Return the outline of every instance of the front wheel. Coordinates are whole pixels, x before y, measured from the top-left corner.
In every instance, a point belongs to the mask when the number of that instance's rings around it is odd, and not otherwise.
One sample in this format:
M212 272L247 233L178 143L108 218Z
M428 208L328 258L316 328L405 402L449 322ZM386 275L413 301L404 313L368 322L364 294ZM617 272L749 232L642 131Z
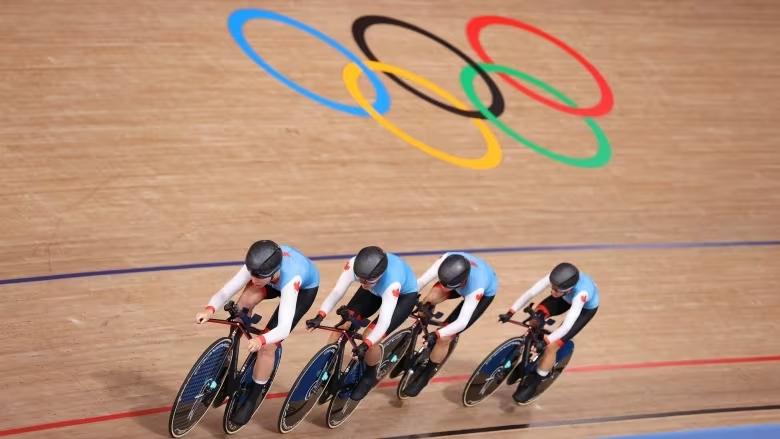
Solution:
M301 372L288 393L280 412L278 423L278 432L283 433L288 433L298 426L313 408L334 374L338 357L338 352L341 346L338 342L327 345L315 354Z
M516 337L507 340L502 343L491 352L477 367L467 382L463 392L462 400L463 406L470 407L476 405L491 396L500 386L520 361L524 347L524 337Z
M223 337L211 344L201 355L191 369L180 388L172 406L169 418L169 433L171 437L178 438L188 433L203 417L225 381L229 367L226 367L230 361L231 357L232 339L228 337Z

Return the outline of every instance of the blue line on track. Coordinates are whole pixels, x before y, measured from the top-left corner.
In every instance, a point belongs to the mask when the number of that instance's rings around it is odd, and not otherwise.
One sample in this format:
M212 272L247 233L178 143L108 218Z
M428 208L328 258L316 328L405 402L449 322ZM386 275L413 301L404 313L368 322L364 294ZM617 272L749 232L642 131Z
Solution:
M464 251L472 253L521 253L563 251L633 250L673 249L708 248L753 247L780 246L780 240L765 240L761 241L718 241L684 242L630 243L606 243L550 245L478 248L425 250L401 252L396 252L399 256L409 257L438 255L448 251ZM0 285L18 284L77 278L138 273L181 270L234 266L240 265L243 261L221 261L217 262L196 263L173 265L165 265L67 273L0 279ZM354 254L330 254L310 257L314 260L338 260L350 258Z

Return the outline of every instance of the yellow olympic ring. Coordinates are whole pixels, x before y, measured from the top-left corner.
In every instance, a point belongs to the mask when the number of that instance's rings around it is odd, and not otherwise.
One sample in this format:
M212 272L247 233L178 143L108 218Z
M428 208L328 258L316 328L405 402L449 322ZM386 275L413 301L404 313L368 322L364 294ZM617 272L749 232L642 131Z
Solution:
M471 159L453 155L431 146L409 135L376 111L366 99L359 88L358 81L362 70L354 63L349 63L344 68L342 74L344 84L354 100L375 120L388 131L413 146L431 156L454 165L475 170L484 170L493 168L500 164L502 157L502 149L497 139L490 130L488 124L478 118L470 121L478 128L486 142L487 150L483 156L477 159ZM467 106L447 91L423 77L399 67L380 62L370 61L364 61L370 70L394 74L429 90L459 109L468 110Z

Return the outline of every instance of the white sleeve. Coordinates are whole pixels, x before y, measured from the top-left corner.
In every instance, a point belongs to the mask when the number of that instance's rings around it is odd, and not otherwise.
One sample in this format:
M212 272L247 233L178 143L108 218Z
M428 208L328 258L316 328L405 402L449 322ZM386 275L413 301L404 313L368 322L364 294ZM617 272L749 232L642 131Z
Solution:
M372 345L383 338L390 325L400 293L401 286L400 282L393 282L383 293L381 306L379 312L379 316L377 324L370 334L367 338L368 344Z
M458 333L465 329L475 310L481 299L482 299L485 291L481 288L469 294L465 297L464 302L458 317L455 321L437 331L437 332L440 337L447 337Z
M517 299L511 307L512 312L516 312L523 309L534 297L543 291L550 286L549 274L538 281L522 295Z
M333 289L323 302L320 308L320 312L324 315L327 315L340 300L343 297L351 283L355 281L354 268L354 263L355 257L349 260L345 266L343 271Z
M417 279L417 291L421 292L423 288L436 278L438 275L438 270L442 262L448 254L445 254L435 261L425 273Z
M246 266L244 264L235 275L216 293L212 297L209 301L207 306L213 307L216 310L220 309L230 298L245 287L250 280L251 276Z
M562 338L572 327L582 311L584 304L588 299L588 292L583 290L584 291L578 293L575 297L572 298L572 304L566 315L564 321L557 329L547 336L548 343L552 343Z
M262 336L263 344L270 344L283 340L289 335L294 317L297 303L298 294L302 280L301 275L296 275L282 287L278 312L278 322L276 327Z

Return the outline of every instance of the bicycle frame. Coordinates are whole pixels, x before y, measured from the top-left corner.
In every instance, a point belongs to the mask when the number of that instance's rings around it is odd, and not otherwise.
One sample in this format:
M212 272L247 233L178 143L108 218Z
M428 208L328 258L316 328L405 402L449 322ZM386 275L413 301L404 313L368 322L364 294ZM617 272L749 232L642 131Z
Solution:
M410 344L405 355L409 355L413 353L415 349L416 341L422 332L426 337L431 333L428 329L428 325L439 327L443 327L446 323L422 317L419 315L419 311L415 311L410 316L414 321L411 327L412 331ZM442 315L440 312L436 314Z
M321 329L327 331L341 333L337 342L340 346L337 355L337 360L336 364L341 365L343 361L345 348L344 348L349 341L353 349L358 347L355 340L362 340L363 338L361 334L357 334L357 331L363 326L354 324L356 319L347 320L342 318L341 322L340 322L334 326L319 326L314 329ZM352 323L349 329L337 328L348 321ZM336 377L340 377L342 371L339 365L336 369Z
M543 327L537 328L533 327L527 323L532 317L529 317L523 321L509 320L506 322L521 326L522 326L528 329L524 337L524 348L522 354L521 360L516 367L521 367L524 369L528 366L529 362L531 348L537 340L543 340L544 336L551 333ZM537 350L537 355L540 356L543 354L544 350ZM553 321L549 324L555 323Z
M239 351L238 347L241 337L244 336L249 340L252 338L250 334L261 335L262 331L251 326L251 324L259 322L259 318L255 322L244 313L238 313L232 301L225 306L225 310L229 312L231 316L229 319L209 319L206 323L213 323L222 324L230 326L230 331L228 337L233 340L230 359L227 372L228 376L224 391L219 393L226 395L230 395L235 391L238 359ZM233 320L238 317L240 321Z

